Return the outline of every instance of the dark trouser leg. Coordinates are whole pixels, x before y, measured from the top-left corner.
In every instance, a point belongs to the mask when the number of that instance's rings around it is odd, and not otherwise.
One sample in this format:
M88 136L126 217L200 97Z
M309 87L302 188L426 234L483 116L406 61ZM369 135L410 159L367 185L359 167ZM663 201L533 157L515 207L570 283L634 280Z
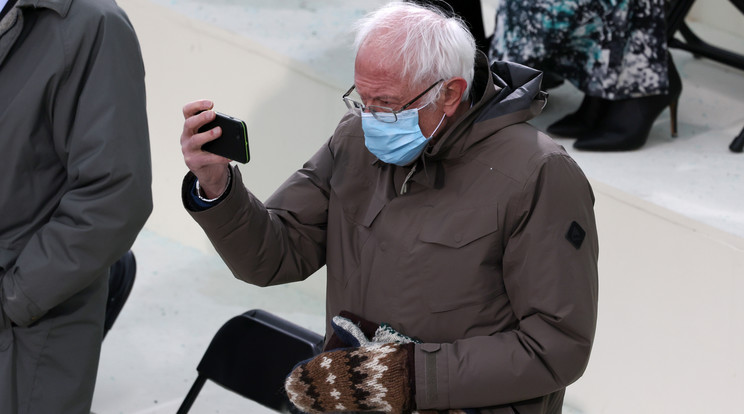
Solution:
M36 323L24 328L14 328L15 376L18 395L18 412L25 414L46 413L89 414L94 390L102 341L103 322L108 282L108 275L102 275L85 289L51 310Z

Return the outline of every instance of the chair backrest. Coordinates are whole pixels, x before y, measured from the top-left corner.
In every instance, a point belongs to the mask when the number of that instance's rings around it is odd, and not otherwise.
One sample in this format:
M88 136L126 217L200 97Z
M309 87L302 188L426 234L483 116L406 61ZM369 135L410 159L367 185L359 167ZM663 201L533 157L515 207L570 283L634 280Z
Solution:
M215 335L197 368L200 375L232 391L277 411L288 412L292 409L284 390L284 380L298 362L308 359L321 352L323 345L323 336L259 309L254 309L227 321Z
M124 305L132 289L135 279L137 269L135 256L130 249L109 268L109 289L105 312L104 327L104 338L113 325Z

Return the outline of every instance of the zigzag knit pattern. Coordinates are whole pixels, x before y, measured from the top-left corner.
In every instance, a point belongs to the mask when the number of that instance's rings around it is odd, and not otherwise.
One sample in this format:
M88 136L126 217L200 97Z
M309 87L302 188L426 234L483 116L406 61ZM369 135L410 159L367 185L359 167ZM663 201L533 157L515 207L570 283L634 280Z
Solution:
M290 401L303 411L311 414L344 411L376 411L398 413L406 411L410 402L410 391L407 364L407 351L403 346L392 344L382 344L350 349L342 349L324 353L296 367L287 378L285 385Z
M421 341L415 338L412 338L399 332L386 323L382 323L375 332L372 342L387 343L397 343L401 344L410 343L421 343Z

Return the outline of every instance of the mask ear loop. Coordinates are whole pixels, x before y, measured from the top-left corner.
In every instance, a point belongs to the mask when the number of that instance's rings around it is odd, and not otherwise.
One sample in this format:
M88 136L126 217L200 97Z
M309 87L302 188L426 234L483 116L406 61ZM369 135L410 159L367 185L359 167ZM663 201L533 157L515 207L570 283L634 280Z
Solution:
M441 125L444 120L446 116L446 113L445 113L439 122L439 123L435 129L432 133L427 139L427 140L432 138L435 134Z
M404 180L400 193L401 195L405 195L408 190L408 184L410 179L416 171L418 164L414 164L411 170L407 175ZM426 138L427 140L431 139L439 128L446 117L446 112L441 119L439 123L430 137ZM424 163L426 162L424 157L422 157Z
M436 133L444 120L446 116L446 113L444 113L437 126L430 136L426 139L428 140L432 138ZM439 86L438 91L437 89L437 94L439 94L444 86L445 81L444 83L443 81ZM434 102L430 102L429 104L425 105L426 106Z

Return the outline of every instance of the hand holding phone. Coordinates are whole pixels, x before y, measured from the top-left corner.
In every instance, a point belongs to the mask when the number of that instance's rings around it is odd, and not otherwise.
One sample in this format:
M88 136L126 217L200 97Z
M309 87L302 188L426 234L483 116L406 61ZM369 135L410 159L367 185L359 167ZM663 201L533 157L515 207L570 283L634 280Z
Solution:
M206 132L218 126L222 129L221 136L202 145L201 149L236 161L244 164L249 162L250 156L246 124L241 120L215 111L216 116L214 120L204 125L198 129L199 133Z

